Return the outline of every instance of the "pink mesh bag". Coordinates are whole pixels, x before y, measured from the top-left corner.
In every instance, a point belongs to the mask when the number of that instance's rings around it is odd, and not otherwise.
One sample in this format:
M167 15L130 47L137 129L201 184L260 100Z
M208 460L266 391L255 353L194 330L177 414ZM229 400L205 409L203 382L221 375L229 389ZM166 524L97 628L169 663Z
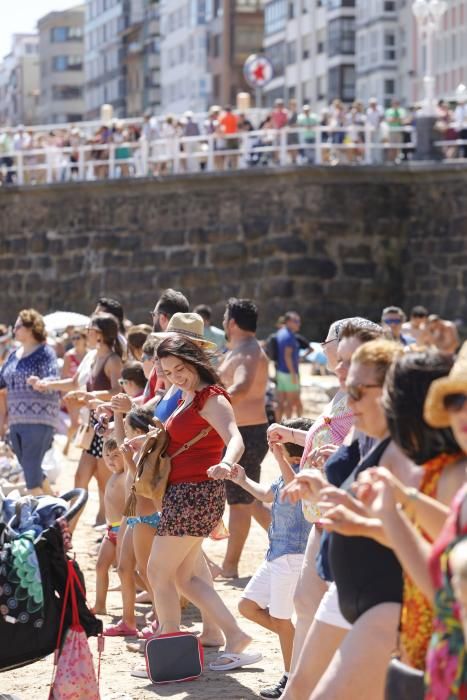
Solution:
M55 655L54 668L55 673L52 682L49 696L49 700L100 700L99 686L94 667L92 656L85 631L80 623L77 604L75 586L78 585L82 591L81 583L70 559L68 563L68 575L64 598L62 614ZM67 607L68 599L71 599L72 617L72 624L65 634L63 646L60 653L60 645L62 637L65 613ZM101 648L101 638L99 638L99 660Z

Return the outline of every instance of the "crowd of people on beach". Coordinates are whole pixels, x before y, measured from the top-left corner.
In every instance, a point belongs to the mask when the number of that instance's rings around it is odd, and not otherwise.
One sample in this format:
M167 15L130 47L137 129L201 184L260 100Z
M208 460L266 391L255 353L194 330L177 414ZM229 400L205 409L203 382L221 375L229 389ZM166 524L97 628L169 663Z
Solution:
M360 99L347 106L337 98L320 110L314 110L312 105L303 104L300 108L294 98L286 106L283 100L277 99L272 109L251 116L228 106L211 105L207 114L199 115L187 110L183 115L154 116L149 110L142 119L128 120L113 119L104 123L82 124L42 128L0 126L0 184L18 183L21 168L21 183L31 184L75 180L88 180L135 176L160 175L173 172L235 169L239 167L270 166L284 164L390 163L411 160L414 152L413 132L421 105L405 108L395 99L386 109L371 97L366 105ZM441 99L437 107L436 130L443 145L441 151L445 158L465 158L467 154L467 105L461 100L454 106Z
M222 329L213 325L210 307L203 304L190 311L189 301L181 291L165 289L153 307L151 324L129 325L117 299L100 297L86 328L70 328L52 343L48 341L43 317L35 309L20 310L0 369L1 425L23 469L27 492L34 496L53 493L42 469L42 458L52 442L63 400L71 418L68 439L81 449L74 486L86 489L94 477L101 497L95 525L105 527L96 565L95 615L105 615L110 568L116 566L121 585L121 620L104 628L104 635L125 639L131 651L143 651L148 639L180 630L187 601L200 609L203 625L200 644L223 648L209 669L223 673L260 662L262 656L241 624L243 617L276 634L283 659L283 675L261 690L260 697L290 700L399 700L407 677L417 684L417 696L429 700L461 700L467 698L467 487L467 343L461 346L456 325L416 305L407 318L399 306L386 306L378 322L357 316L334 320L321 344L329 372L336 375L339 388L315 421L305 416L300 398L300 314L287 310L274 334L264 343L257 338L258 309L253 300L231 298L226 303ZM216 578L235 579L253 517L268 533L268 548L262 563L238 598L238 615L229 610L216 589ZM161 504L134 488L140 457L163 424L171 467ZM223 563L212 562L202 549L205 538L226 539ZM269 451L277 464L277 478L270 484L261 480L261 466ZM139 630L134 610L137 599L151 604L146 626ZM271 378L277 389L272 417L266 399ZM133 676L146 678L146 666L135 665Z

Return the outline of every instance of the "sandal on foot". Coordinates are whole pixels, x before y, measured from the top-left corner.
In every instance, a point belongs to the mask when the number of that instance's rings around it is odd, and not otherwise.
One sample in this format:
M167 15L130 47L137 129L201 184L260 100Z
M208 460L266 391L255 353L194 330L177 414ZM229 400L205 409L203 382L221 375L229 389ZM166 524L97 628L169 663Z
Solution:
M146 640L154 637L159 629L159 625L158 621L154 621L149 625L145 627L140 631L138 631L138 638Z
M256 663L262 659L262 653L240 653L238 654L225 651L226 652L221 653L217 660L209 665L210 670L217 671L225 671L240 668L246 665L250 665ZM227 663L221 663L224 659Z
M138 632L136 628L132 628L127 625L121 619L118 623L109 625L104 629L103 634L105 636L137 636Z

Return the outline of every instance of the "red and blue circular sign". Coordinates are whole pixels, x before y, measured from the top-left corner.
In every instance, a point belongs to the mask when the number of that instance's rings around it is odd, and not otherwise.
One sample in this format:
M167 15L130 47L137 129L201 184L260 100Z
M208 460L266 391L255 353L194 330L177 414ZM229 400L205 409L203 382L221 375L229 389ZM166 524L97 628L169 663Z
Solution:
M266 56L258 54L251 54L246 60L244 64L243 71L244 77L249 86L253 88L261 88L268 84L272 79L274 75L273 66L271 62Z

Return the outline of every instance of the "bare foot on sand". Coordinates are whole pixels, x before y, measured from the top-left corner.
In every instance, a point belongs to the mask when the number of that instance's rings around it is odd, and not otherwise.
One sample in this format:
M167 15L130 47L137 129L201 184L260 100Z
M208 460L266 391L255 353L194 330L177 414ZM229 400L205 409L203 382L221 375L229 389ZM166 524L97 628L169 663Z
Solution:
M105 607L106 606L101 606L95 605L94 607L90 608L90 611L95 615L107 615L107 611Z
M234 579L238 578L238 571L233 571L226 570L221 566L215 563L211 560L207 560L208 565L213 579L214 580L218 578L225 579Z
M140 591L136 596L136 603L141 604L152 604L152 600L150 594L146 591Z

